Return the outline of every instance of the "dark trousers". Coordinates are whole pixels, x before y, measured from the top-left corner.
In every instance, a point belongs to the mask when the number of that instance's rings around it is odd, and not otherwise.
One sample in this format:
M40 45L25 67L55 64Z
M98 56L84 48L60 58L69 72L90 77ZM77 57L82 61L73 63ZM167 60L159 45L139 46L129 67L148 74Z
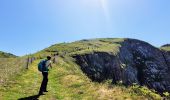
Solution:
M47 90L48 77L48 72L42 72L43 78L40 89L39 93L41 93Z

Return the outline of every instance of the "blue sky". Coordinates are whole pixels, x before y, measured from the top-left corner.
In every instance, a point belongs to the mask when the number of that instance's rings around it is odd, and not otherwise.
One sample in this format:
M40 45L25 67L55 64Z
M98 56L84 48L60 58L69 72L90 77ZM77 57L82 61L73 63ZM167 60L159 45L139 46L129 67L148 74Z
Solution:
M157 47L170 42L170 5L170 0L0 0L0 50L13 53L20 56L25 54L34 53L47 47L53 44L63 42L69 42L83 39L107 37L118 38L126 37L130 38L134 38L146 41Z

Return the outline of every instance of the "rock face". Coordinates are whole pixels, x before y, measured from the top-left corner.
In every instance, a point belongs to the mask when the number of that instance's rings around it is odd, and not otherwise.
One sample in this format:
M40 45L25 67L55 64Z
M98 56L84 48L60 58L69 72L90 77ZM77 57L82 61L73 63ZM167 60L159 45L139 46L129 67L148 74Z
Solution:
M170 93L170 52L162 51L160 49L156 48L149 44L145 42L133 39L126 39L125 41L121 43L120 52L116 55L106 52L95 52L87 54L72 56L76 59L76 63L81 66L82 71L90 78L94 81L96 81L100 82L104 80L111 79L113 84L120 82L121 82L125 85L131 85L135 83L140 85L144 85L157 91L161 93L166 91Z

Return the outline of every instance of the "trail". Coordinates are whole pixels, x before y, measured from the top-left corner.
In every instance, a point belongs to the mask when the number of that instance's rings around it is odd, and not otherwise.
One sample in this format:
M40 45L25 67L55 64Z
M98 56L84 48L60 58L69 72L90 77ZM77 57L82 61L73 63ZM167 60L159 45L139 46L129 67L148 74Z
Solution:
M49 79L47 89L50 92L45 93L45 95L38 96L39 89L42 81L42 77L41 72L38 71L37 66L37 65L39 61L40 60L35 61L30 65L28 70L20 75L19 75L13 79L7 84L2 87L0 87L0 100L38 100L73 100L71 99L78 100L82 100L83 97L85 97L83 93L83 91L85 88L87 89L91 87L87 84L88 88L84 84L88 83L88 80L87 82L82 80L83 78L77 73L74 71L80 72L78 71L72 67L71 67L63 61L61 59L60 64L54 65L56 64L53 64L53 68L49 70ZM87 95L89 95L88 92ZM80 87L83 86L82 88ZM94 97L89 97L92 98Z
M54 64L52 69L49 72L49 79L47 89L49 92L45 93L45 95L37 96L41 84L42 78L42 74L38 71L37 66L39 60L34 61L29 67L29 69L25 72L24 72L13 79L7 84L3 85L5 86L0 87L0 100L114 100L118 99L119 100L123 100L127 99L130 100L134 100L139 99L137 100L142 100L146 97L140 96L138 96L128 89L122 86L109 86L108 84L91 82L87 76L82 73L81 69L78 68L73 62L69 62L62 60L64 59L59 59L58 64ZM70 59L67 60L70 61Z
M2 100L12 100L10 99L14 100L21 99L21 98L26 100L31 99L38 97L37 95L39 90L40 84L41 86L42 77L41 73L37 70L37 65L38 61L34 61L32 65L30 65L28 70L21 75L17 77L7 84L0 88L1 97L0 98ZM55 77L57 73L56 67L58 67L55 65L52 70L50 70L49 74L48 93L44 93L46 94L41 96L40 95L39 100L54 100L62 98L58 96L57 96L59 92L61 92L59 88L57 87L61 87L57 84L57 78Z

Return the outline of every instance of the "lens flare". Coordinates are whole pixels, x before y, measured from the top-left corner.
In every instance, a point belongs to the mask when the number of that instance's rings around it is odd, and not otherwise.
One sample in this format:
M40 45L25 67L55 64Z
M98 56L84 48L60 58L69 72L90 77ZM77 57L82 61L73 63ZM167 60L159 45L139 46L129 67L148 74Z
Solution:
M104 14L108 21L109 19L110 21L110 19L109 6L108 8L109 4L108 6L108 0L99 0L100 2L100 4L104 13Z

